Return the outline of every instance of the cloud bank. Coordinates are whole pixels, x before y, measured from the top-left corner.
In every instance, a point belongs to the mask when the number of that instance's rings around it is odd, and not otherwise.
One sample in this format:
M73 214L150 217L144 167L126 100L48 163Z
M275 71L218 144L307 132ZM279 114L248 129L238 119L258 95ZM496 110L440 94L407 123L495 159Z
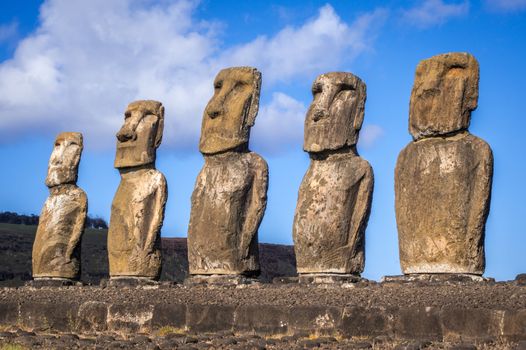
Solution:
M269 103L262 106L253 132L256 139L273 141L260 144L272 144L273 150L285 149L302 137L305 105L291 97L286 88L280 88L291 79L306 79L308 86L316 73L338 69L344 60L347 65L356 57L370 48L375 28L386 16L382 10L364 14L351 23L343 22L330 5L321 7L316 16L296 26L287 26L273 36L259 36L248 42L230 47L221 41L220 25L195 19L194 14L198 3L188 0L166 1L159 4L142 0L92 0L88 1L48 0L41 6L39 26L34 33L20 41L12 58L0 64L0 137L5 140L22 135L49 133L53 134L63 130L84 132L87 148L108 148L114 146L114 135L121 124L127 103L139 99L152 99L162 101L167 111L163 145L177 151L196 147L203 109L212 93L212 81L218 70L227 66L240 65L253 65L263 72L264 93L272 96Z
M515 12L519 11L526 10L526 0L484 0L489 9L494 11L501 12Z
M446 3L441 0L425 0L418 3L418 5L410 9L402 11L402 19L408 23L421 28L427 28L441 24L454 17L460 17L467 14L469 10L469 1L466 0L462 2Z

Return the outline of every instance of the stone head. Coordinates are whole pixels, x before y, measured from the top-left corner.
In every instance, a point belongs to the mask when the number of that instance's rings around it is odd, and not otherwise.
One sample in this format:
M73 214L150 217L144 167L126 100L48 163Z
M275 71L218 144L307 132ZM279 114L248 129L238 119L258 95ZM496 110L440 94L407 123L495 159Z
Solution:
M216 77L214 83L214 94L204 110L199 148L203 154L213 154L233 149L248 144L250 133L250 128L254 125L259 106L259 99L261 87L261 74L257 69L250 67L234 67L221 70Z
M416 69L415 80L411 95L409 123L409 131L415 140L426 137L443 135L467 129L470 123L471 111L477 108L479 75L479 64L473 56L467 53L448 53L429 58L420 62Z
M123 168L139 166L154 163L156 158L156 150L161 144L164 125L164 108L161 102L149 100L139 100L129 104L125 112L125 119L123 125L116 135L117 139L117 148L114 166L117 168Z
M358 139L358 134L363 122L366 97L366 85L356 76L350 73L342 72L333 72L320 75L315 80L312 87L313 99L306 116L304 130L304 150L313 153L339 149L343 147L355 145Z
M78 166L80 161L83 148L83 137L81 133L73 132L64 132L59 134L56 138L53 150L48 165L48 171L45 183L49 188L56 186L69 183L76 184L78 173Z

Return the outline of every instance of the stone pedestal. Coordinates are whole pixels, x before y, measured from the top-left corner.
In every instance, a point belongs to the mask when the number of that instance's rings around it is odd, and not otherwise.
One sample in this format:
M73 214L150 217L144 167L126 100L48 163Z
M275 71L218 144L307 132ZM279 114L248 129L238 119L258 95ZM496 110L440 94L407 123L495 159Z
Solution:
M35 288L55 287L76 286L82 286L82 283L72 279L64 278L35 278L35 279L26 283L27 286Z
M112 277L108 282L108 286L113 287L132 287L153 286L157 286L161 283L157 281L150 278L144 277Z
M317 274L300 274L297 281L301 284L329 284L350 283L354 283L362 281L362 279L359 275L349 274L340 274L322 273Z
M486 283L493 283L496 281L492 278L488 278L473 274L440 273L436 274L420 273L418 274L413 274L389 276L383 276L380 283L418 283L441 284L458 284L483 282Z
M216 274L214 275L193 275L189 277L185 280L184 284L189 286L204 285L228 286L232 286L252 284L259 283L259 280L256 278L240 275L231 274L227 275L222 275Z

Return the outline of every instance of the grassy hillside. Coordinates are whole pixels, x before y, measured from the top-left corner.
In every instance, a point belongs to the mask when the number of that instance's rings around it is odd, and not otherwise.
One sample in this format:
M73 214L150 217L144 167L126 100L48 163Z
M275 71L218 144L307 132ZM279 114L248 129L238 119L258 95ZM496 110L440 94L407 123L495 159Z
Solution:
M9 224L0 223L0 286L18 286L31 279L31 252L37 226ZM81 278L84 282L96 284L103 278L108 278L107 239L107 230L86 229L82 241L82 265ZM269 244L260 244L260 256L262 272L262 279L268 281L277 276L291 276L295 274L295 260L292 247L288 246ZM163 259L162 280L183 281L188 272L186 238L162 238Z

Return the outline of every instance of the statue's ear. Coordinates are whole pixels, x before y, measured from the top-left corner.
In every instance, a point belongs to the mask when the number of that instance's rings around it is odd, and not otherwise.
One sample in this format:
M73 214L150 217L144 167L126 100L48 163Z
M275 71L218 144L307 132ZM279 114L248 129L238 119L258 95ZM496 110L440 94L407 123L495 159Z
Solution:
M164 106L161 105L158 110L157 116L158 118L157 129L155 141L154 145L156 149L160 146L162 139L163 132L164 126Z
M251 98L250 105L247 118L247 126L251 127L254 125L255 121L259 108L259 103L261 88L261 83L262 77L261 72L254 68L254 74L253 93Z
M356 88L357 96L358 100L356 108L355 117L353 122L353 126L354 130L360 130L362 126L364 120L364 116L366 97L366 87L365 83L361 82L358 82Z

